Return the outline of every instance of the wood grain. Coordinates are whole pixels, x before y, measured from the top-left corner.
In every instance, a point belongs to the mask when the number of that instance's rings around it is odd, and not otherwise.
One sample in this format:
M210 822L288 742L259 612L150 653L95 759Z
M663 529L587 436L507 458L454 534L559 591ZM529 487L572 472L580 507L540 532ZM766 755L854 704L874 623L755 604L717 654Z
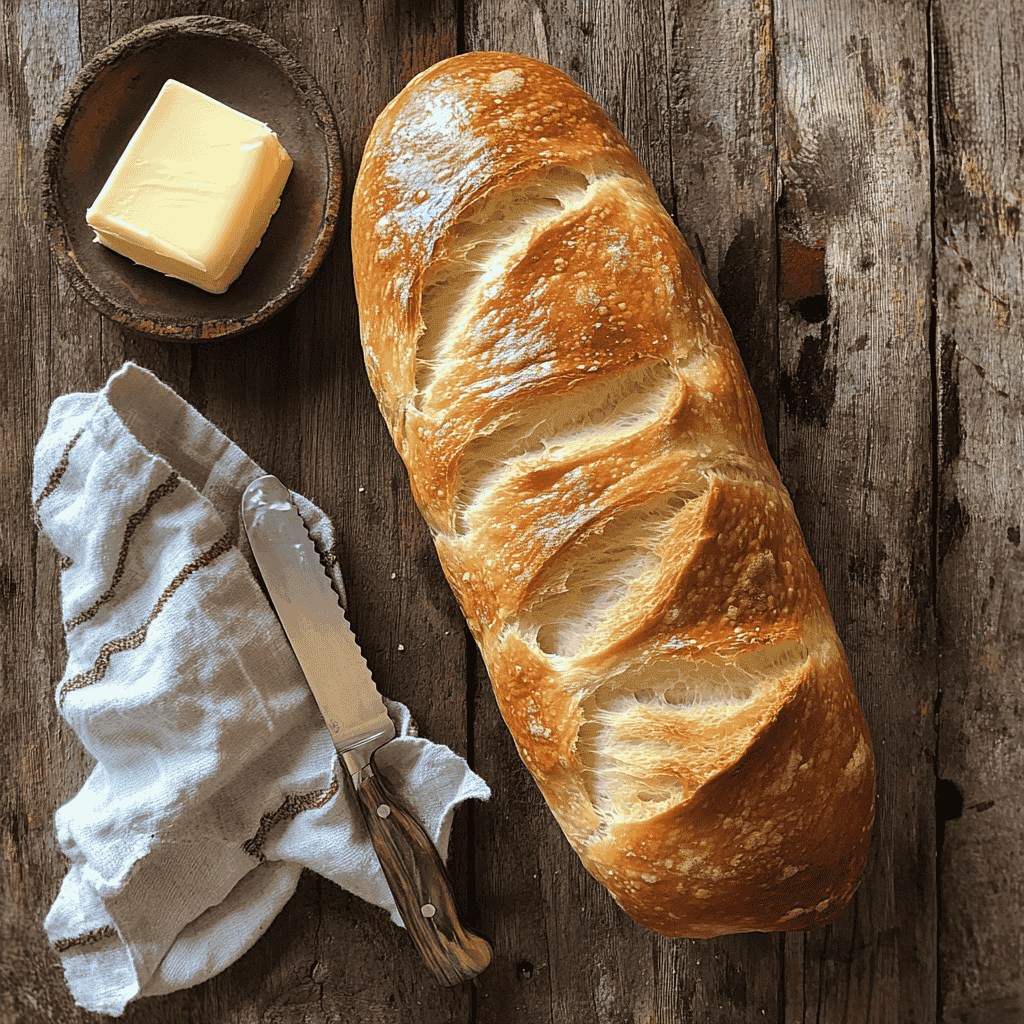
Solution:
M968 7L943 2L934 8L937 203L936 208L936 371L938 402L938 528L937 532L939 671L937 774L939 778L939 1001L944 1021L1003 1024L1024 1019L1024 946L1021 923L1024 918L1024 714L1021 683L1024 678L1024 556L1020 543L1024 491L1024 281L1020 222L1024 188L1024 104L1021 81L1024 41L1018 30L1024 4L981 3Z
M454 897L451 880L443 861L416 815L401 801L375 764L372 771L364 769L353 779L362 816L401 917L412 941L441 985L458 985L472 980L490 965L492 951L487 939L473 931L463 919Z
M901 5L899 12L872 3L811 4L793 2L776 5L779 75L778 143L782 180L779 234L821 254L824 290L807 296L786 285L793 266L783 261L780 318L781 467L832 606L872 734L879 773L874 844L864 881L849 914L825 930L787 938L786 977L787 1021L934 1020L935 918L933 771L935 663L930 542L932 491L932 404L929 341L931 270L927 64L928 34L923 3Z
M63 280L50 258L38 208L37 183L48 120L77 69L105 44L148 21L197 12L195 3L9 0L0 9L0 139L0 645L0 1020L7 1024L101 1021L74 1006L40 925L66 870L53 833L53 812L79 788L92 765L52 699L65 661L55 553L36 537L30 510L31 457L52 400L69 391L95 390L128 358L156 372L264 467L323 506L337 522L353 622L383 691L409 705L423 733L466 755L493 788L492 799L457 816L450 861L458 901L495 941L494 963L471 985L448 991L434 985L407 936L379 912L310 872L267 933L231 968L202 986L129 1006L124 1019L149 1024L360 1021L598 1024L617 1022L1008 1024L1024 1016L1024 715L1024 558L1020 541L1024 504L1024 268L1020 231L1024 175L1024 2L848 0L603 0L469 0L446 2L207 0L201 12L243 19L279 40L310 68L336 107L348 187L336 243L310 288L276 319L240 340L196 346L151 341L101 319ZM543 58L569 72L607 108L644 161L732 324L778 461L826 587L874 738L879 788L873 855L855 904L831 927L807 934L731 936L709 942L662 939L634 925L582 868L517 758L365 380L351 279L347 209L363 145L376 114L417 71L462 49L502 48Z

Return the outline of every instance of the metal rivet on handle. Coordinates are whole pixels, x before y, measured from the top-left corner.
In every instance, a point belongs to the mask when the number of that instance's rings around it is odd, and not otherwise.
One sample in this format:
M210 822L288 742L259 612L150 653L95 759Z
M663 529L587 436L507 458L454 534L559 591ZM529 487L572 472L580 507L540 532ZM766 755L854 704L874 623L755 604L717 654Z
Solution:
M430 918L434 916L436 912L436 908L432 904L428 903L421 906L421 914L426 918Z
M385 818L389 816L391 812L390 806L386 804L380 804L376 809L376 814L381 818Z

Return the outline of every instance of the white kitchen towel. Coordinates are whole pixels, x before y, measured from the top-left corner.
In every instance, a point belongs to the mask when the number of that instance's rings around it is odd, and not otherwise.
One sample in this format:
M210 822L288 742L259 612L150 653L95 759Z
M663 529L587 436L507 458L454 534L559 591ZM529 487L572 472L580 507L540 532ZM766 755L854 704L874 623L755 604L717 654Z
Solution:
M56 814L57 839L70 867L44 924L76 1001L85 1008L118 1016L131 999L185 988L217 974L252 946L289 899L305 866L399 918L323 720L256 574L239 516L241 493L263 471L206 419L146 370L128 362L99 393L65 395L54 403L35 455L33 498L38 525L61 555L61 592L68 662L55 696L60 712L97 763L83 786ZM416 736L406 708L390 703L399 734L377 757L445 856L455 807L465 799L489 797L487 785L450 749ZM327 565L334 565L332 524L320 510L297 494L295 498Z

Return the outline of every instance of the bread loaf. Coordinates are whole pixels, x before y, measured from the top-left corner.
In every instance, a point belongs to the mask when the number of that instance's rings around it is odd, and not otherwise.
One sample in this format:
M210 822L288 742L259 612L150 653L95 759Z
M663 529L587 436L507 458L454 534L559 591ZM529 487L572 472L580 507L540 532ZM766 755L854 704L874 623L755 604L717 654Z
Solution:
M369 136L354 193L351 243L366 370L444 569L484 658L500 710L523 759L581 861L635 920L666 936L704 937L730 932L807 929L826 923L849 901L865 864L873 815L874 769L871 745L840 642L786 490L766 446L758 408L726 321L637 158L603 111L564 74L539 61L501 53L468 53L420 73L383 111Z

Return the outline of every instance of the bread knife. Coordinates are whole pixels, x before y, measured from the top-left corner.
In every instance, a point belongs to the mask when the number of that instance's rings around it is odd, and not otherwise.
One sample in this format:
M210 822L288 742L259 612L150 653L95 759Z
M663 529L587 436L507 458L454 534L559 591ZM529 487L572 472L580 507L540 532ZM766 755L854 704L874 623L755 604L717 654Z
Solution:
M242 520L259 570L279 619L331 733L341 763L352 784L374 848L409 935L436 978L444 985L455 985L478 975L491 961L490 943L460 923L451 881L441 858L415 814L401 802L375 763L376 751L395 736L395 729L328 576L288 489L274 476L262 476L247 486L242 499Z

